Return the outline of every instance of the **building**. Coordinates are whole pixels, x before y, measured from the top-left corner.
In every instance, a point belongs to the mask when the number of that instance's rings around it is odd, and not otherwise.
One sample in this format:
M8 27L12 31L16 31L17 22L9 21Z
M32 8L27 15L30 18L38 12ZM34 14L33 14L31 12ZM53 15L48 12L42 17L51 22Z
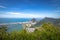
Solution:
M27 32L34 32L35 30L35 28L26 28Z

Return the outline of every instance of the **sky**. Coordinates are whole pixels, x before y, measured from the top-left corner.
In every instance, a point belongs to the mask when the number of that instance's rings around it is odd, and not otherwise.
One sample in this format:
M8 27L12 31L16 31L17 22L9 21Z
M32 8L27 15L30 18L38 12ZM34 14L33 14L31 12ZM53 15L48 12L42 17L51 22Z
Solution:
M60 0L0 0L0 18L42 18L47 17L60 18Z

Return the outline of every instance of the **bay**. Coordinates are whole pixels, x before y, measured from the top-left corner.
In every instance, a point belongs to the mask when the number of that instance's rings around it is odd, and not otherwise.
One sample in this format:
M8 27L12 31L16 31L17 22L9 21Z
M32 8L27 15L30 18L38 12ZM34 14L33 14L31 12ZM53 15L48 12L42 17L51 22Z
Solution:
M24 22L32 20L29 18L0 18L0 24L3 23L8 23L19 22ZM8 24L10 25L6 25L8 29L7 31L9 32L14 31L19 31L23 29L22 24Z
M9 23L20 22L27 22L31 20L33 18L0 18L0 24L5 23ZM22 24L8 24L10 25L6 25L8 29L7 31L10 32L15 31L19 31L23 29ZM42 20L38 18L37 20Z

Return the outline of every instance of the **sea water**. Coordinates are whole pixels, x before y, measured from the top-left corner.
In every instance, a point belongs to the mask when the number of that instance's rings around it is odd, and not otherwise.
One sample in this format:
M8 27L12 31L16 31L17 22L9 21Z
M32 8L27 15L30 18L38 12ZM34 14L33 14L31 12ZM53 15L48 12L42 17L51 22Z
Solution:
M33 18L0 18L0 24L5 23L9 23L20 22L27 22L31 20ZM8 30L7 29L8 32L15 31L19 31L23 29L22 24L8 24L10 25L6 25ZM39 17L38 20L40 20Z
M32 20L29 18L0 18L0 24L4 23L8 23L19 22L26 22ZM14 31L18 31L23 29L22 24L8 24L10 25L6 25L8 30L7 31L9 32Z

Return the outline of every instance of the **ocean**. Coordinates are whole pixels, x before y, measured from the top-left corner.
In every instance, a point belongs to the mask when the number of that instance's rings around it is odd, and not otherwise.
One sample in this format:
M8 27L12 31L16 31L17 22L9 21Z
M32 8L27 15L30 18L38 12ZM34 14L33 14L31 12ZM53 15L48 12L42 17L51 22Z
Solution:
M0 18L0 24L4 23L8 23L19 22L26 22L31 20L33 18ZM8 25L7 26L8 29L6 30L9 32L15 31L19 31L23 29L22 24L10 24ZM38 20L40 20L39 18Z
M30 21L32 19L30 18L0 18L0 23L5 23L16 22L23 22Z
M26 22L31 20L31 18L0 18L0 24L4 23L8 23L19 22ZM11 24L7 25L7 27L8 31L7 29L8 32L14 31L18 31L23 29L22 24Z

